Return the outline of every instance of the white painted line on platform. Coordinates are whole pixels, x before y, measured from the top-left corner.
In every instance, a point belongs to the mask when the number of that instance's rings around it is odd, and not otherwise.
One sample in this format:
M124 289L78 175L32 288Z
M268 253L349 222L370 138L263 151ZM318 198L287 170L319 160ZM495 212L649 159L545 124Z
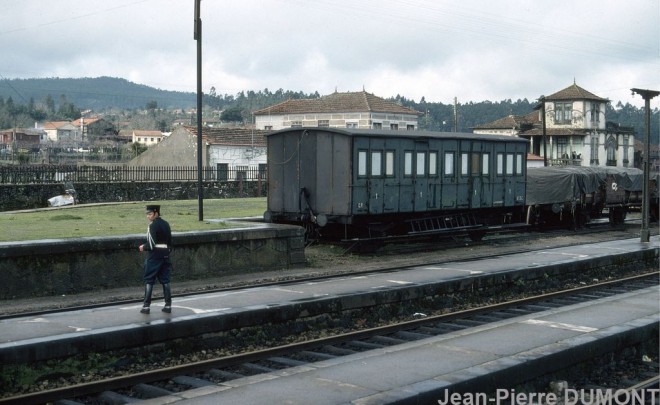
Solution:
M385 280L391 283L403 285L415 284L414 283L409 281L391 280Z
M478 271L466 269L453 268L449 267L438 267L433 266L429 267L426 267L423 269L428 270L444 270L460 272L466 272L470 274L481 274L485 273L482 271Z
M579 332L593 332L599 329L596 328L563 323L548 321L539 320L533 319L529 319L531 320L526 320L521 323L533 325L547 326L548 327L569 330Z
M586 258L591 256L589 255L581 254L577 254L571 253L562 252L559 254L566 256L570 256L580 258Z
M45 318L33 318L35 319L24 320L20 320L19 323L46 323L51 322Z
M232 308L230 307L220 308L204 309L189 307L182 306L178 305L173 305L172 308L176 308L185 309L189 310L196 314L202 314L214 312L218 312L228 310ZM136 306L122 307L119 309L124 310L135 311L142 308L142 305L134 305ZM155 309L160 309L164 305L152 305L151 309L155 312ZM152 312L152 315L156 313Z
M87 331L91 330L90 328L86 328L73 326L68 326L68 328L71 328L75 330L75 332Z
M186 309L191 311L196 314L204 314L208 313L225 311L231 309L231 307L222 308L206 309L202 309L189 307L179 306L172 306L173 310L173 315L174 313L174 309Z
M306 292L302 291L293 290L282 288L274 288L271 290L276 291L288 293L303 294L307 293Z

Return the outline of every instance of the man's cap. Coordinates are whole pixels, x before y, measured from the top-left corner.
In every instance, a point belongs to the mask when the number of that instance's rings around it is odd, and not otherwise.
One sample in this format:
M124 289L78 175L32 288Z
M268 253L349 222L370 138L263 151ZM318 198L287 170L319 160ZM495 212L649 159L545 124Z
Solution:
M159 213L160 211L160 205L147 205L146 207L146 211L147 213L151 212L155 212Z

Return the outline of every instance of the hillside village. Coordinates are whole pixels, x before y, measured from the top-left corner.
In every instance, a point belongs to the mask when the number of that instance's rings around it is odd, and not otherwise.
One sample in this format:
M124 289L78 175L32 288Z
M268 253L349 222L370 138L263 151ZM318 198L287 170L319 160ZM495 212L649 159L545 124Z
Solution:
M225 173L231 168L240 175L247 172L262 173L266 165L266 148L265 135L276 130L293 127L321 127L369 129L399 131L420 130L425 113L382 98L363 90L356 92L337 92L314 99L292 99L253 111L253 124L239 126L208 118L202 124L203 165ZM635 128L627 127L608 121L605 109L610 100L592 93L574 83L545 97L544 102L525 115L510 115L472 127L473 133L515 136L529 140L529 166L552 165L640 167L641 142L635 138ZM50 164L80 162L87 164L113 163L134 166L195 166L197 162L197 128L192 119L180 119L173 123L171 132L148 130L122 129L101 117L90 116L71 121L35 123L34 128L13 128L0 130L0 162L17 160L16 156L29 156L29 163ZM657 145L652 150L651 169L660 170ZM542 125L545 110L545 131Z

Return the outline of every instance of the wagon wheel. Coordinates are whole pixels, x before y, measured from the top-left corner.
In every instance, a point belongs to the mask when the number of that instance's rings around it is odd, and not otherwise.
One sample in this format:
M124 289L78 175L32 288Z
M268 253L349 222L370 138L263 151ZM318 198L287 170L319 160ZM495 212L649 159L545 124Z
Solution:
M469 231L468 234L469 238L474 242L478 242L482 240L484 237L486 233L487 232L482 230L478 230L476 231Z

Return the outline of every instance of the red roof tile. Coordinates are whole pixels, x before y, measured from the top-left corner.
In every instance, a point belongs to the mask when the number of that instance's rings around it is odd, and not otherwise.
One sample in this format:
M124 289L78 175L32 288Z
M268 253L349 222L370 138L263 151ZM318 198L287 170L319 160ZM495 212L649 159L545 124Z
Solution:
M372 94L363 91L359 92L334 93L317 99L291 99L260 110L255 111L253 115L284 114L319 113L339 113L362 112L374 112L404 114L420 115L424 114L414 110L383 99Z
M212 145L243 146L249 146L266 147L266 140L265 135L272 132L271 130L262 130L246 128L222 128L202 127L202 139L206 142ZM197 137L197 127L185 126L185 129Z
M599 97L588 91L573 83L572 85L549 96L544 97L547 101L562 100L587 100L606 101L610 101L606 99Z
M534 111L526 115L520 116L510 115L506 117L484 124L474 127L474 129L521 129L522 125L526 124L531 126L540 122L539 117L538 111Z

